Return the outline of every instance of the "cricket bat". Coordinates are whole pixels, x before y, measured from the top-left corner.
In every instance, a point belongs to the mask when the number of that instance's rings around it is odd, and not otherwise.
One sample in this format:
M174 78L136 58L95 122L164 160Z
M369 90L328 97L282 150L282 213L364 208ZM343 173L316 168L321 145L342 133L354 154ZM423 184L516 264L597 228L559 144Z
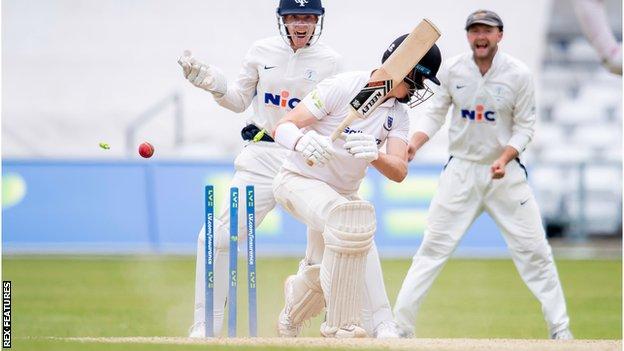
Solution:
M331 136L331 140L334 141L339 137L346 127L353 123L357 118L364 119L370 116L375 109L383 102L385 97L391 92L394 87L401 83L406 76L416 65L429 50L441 35L440 31L432 22L427 19L423 19L394 51L386 61L371 76L370 80L354 98L350 102L350 111L348 115L334 131ZM308 165L312 165L312 161L307 161Z

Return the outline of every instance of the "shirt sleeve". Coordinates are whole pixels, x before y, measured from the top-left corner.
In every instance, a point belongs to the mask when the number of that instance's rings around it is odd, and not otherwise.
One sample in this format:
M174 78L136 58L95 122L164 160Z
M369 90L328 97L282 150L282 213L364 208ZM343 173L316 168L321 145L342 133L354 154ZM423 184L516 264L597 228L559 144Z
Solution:
M347 94L341 83L337 77L331 77L323 80L301 101L313 115L319 120L343 107L349 103Z
M514 105L513 116L512 135L507 144L515 149L520 153L524 150L533 137L534 133L534 127L536 119L536 114L534 88L531 74L527 72L520 77L520 85Z
M408 139L410 126L409 119L408 115L404 108L400 106L397 106L397 112L395 115L396 120L395 125L391 127L389 132L386 138L397 138L402 140L408 144Z
M424 116L418 119L417 119L415 131L416 130L424 133L431 139L444 124L447 113L452 101L449 89L449 68L444 64L437 75L441 85L436 87L433 83L428 83L429 86L433 85L434 94L431 99L432 100Z
M215 100L219 105L232 111L239 113L245 111L250 104L256 92L256 89L259 78L257 67L255 60L256 54L256 45L253 45L246 54L240 71L237 80L232 84L228 84L227 91L221 98L215 98Z

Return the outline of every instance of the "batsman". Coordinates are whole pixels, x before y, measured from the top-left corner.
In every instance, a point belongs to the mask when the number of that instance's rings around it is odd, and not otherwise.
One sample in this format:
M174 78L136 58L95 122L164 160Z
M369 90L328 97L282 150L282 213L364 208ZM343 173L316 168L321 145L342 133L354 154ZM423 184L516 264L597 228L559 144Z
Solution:
M420 54L405 71L410 70L406 78L399 78L394 87L379 99L380 105L365 119L357 119L343 130L339 127L352 111L353 97L364 91L371 77L371 71L347 72L324 80L294 109L278 122L274 132L275 141L293 151L285 161L273 184L275 198L289 213L308 226L313 235L308 235L307 266L300 268L298 273L287 280L285 288L286 305L280 316L280 323L297 325L326 309L326 320L322 323L320 332L324 337L351 338L370 336L362 322L363 308L372 300L386 300L379 258L373 241L376 228L375 212L372 204L359 198L357 192L370 164L389 179L400 183L407 175L407 149L409 125L408 115L402 104L417 105L431 96L431 91L424 83L425 78L439 84L435 76L441 61L440 51L432 42ZM407 38L405 34L393 42L383 56L383 62L393 55L396 48ZM343 139L333 141L330 135L337 130L342 132ZM383 324L376 328L376 335L383 332ZM379 150L385 142L386 153Z

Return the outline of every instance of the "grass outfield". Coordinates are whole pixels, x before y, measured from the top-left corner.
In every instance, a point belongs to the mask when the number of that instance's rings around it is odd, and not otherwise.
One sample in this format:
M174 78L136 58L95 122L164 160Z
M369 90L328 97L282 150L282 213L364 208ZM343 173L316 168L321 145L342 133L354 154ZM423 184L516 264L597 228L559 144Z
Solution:
M194 259L189 257L57 257L7 256L3 258L3 280L12 280L13 348L17 350L79 350L87 348L97 350L165 350L224 349L218 346L194 345L97 345L90 343L45 340L39 337L185 336L192 321L194 286ZM546 328L537 302L523 284L510 260L450 260L424 302L417 323L417 336L423 338L518 338L537 339L546 338ZM572 330L578 339L622 339L622 280L621 261L579 261L557 260L558 266L568 304ZM282 283L286 276L297 269L297 260L260 258L257 263L258 280L259 334L268 337L276 335L275 322L283 303ZM410 260L384 260L383 267L389 297L393 303L409 264ZM239 336L247 334L246 304L246 278L239 281ZM319 317L304 332L304 336L318 336ZM239 277L245 277L245 264L241 260Z

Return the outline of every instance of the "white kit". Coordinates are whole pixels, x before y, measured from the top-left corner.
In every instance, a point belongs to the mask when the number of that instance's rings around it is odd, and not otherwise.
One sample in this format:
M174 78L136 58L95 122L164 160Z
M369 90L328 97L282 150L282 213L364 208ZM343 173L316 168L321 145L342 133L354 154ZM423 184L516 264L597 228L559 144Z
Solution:
M441 67L438 77L442 83L431 100L430 108L424 116L417 121L416 130L424 132L431 139L444 123L449 106L453 107L449 135L449 155L476 162L491 163L499 157L506 145L510 145L521 153L532 138L535 119L535 106L533 82L528 68L521 62L508 55L500 52L495 55L491 68L482 76L470 52L449 59Z
M305 95L310 92L319 81L338 72L342 57L321 42L311 46L299 49L295 52L278 36L256 41L246 55L239 75L235 82L227 85L227 92L221 97L215 96L215 100L222 106L235 112L242 112L253 104L253 114L247 124L255 124L258 128L270 131L279 119L294 108ZM272 181L290 151L273 142L261 141L247 144L235 160L236 172L229 186L244 189L246 185L255 185L255 196L256 226L260 225L265 216L276 206L272 189ZM215 335L220 335L228 286L229 212L226 200L215 224L215 254L214 325ZM194 323L191 329L191 336L204 336L205 313L204 308L205 293L204 280L205 265L204 252L204 231L203 227L198 236L196 271ZM239 232L244 236L246 224L243 205L239 217Z
M470 53L449 59L438 74L441 84L425 117L419 120L416 129L432 137L443 124L449 107L453 107L449 135L450 141L449 152L452 157L440 177L438 189L430 205L424 239L414 258L398 296L394 310L397 323L405 335L409 335L414 327L419 306L440 271L473 221L484 211L490 215L501 231L517 269L525 283L540 302L551 335L567 329L569 324L564 297L550 247L546 239L538 207L527 181L526 171L518 159L507 163L505 177L493 181L490 167L508 145L521 153L534 135L535 107L533 88L530 72L523 64L507 55L497 52L491 68L482 76Z
M261 128L272 131L277 121L283 117L285 113L291 110L323 79L341 71L341 58L337 53L321 42L311 46L299 49L295 52L287 45L281 37L277 36L256 41L251 47L245 57L237 80L227 88L227 93L222 97L214 99L218 104L235 112L243 112L251 103L253 107L253 114L248 123L252 123Z
M346 240L335 240L336 233L343 232L330 226L331 219L343 211L350 212L349 206L355 206L360 209L373 207L363 204L361 208L355 203L365 203L358 200L357 191L369 165L369 161L356 158L343 148L344 140L334 141L335 156L323 165L309 166L299 151L291 153L274 182L275 199L289 212L309 227L307 259L309 264L321 264L321 280L328 309L328 318L321 328L322 335L342 338L341 333L346 333L349 337L371 335L380 324L392 319L384 284L377 249L372 241L370 246L361 244L370 241L375 230L367 229L374 220L374 212L370 210L371 216L362 215L360 223L348 225L350 234L339 234ZM349 102L370 78L370 72L351 72L338 75L323 81L302 102L318 120L309 127L307 132L314 131L321 135L330 135L347 115ZM406 111L393 97L382 104L365 120L357 120L347 128L346 133L358 133L369 134L377 139L377 148L381 147L388 138L395 138L407 142L409 123ZM353 281L353 286L364 285L364 292L351 296L359 301L351 301L353 305L345 305L332 301L327 301L329 297L341 299L351 295L340 295L339 286L344 283L339 277L343 271L353 272L349 279ZM356 268L365 263L364 282L359 281L355 275L359 274ZM362 313L354 315L347 312L358 308L361 299ZM350 247L348 255L336 247ZM339 328L340 325L352 325L347 330Z
M370 72L359 71L340 74L324 81L309 95L302 102L314 116L321 119L308 128L317 132L322 135L330 135L347 115L350 101L370 79ZM292 153L284 163L284 169L309 177L316 178L326 182L341 193L351 193L357 191L364 176L369 163L361 159L355 159L343 146L345 140L339 139L334 142L336 157L322 167L310 167L300 153ZM373 135L377 140L378 147L381 147L386 138L392 137L400 139L407 143L409 128L409 119L404 107L399 104L394 97L381 104L367 119L358 119L350 125L345 133L363 133Z

